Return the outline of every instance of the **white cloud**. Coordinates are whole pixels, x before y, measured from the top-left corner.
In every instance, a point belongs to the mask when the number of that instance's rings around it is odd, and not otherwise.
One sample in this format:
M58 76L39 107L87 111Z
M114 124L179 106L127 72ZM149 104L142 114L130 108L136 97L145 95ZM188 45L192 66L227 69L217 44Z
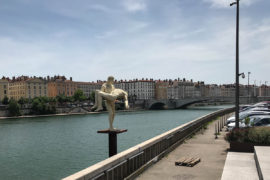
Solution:
M147 6L144 0L123 0L123 4L126 10L130 12L134 12L146 10Z
M189 14L186 7L177 0L168 2L162 1L155 1L152 5L149 1L137 0L124 0L117 4L107 4L100 1L100 5L88 3L82 4L78 3L66 5L59 4L52 7L53 11L72 18L74 25L66 24L50 31L46 31L48 24L36 22L44 31L34 35L13 25L8 28L16 28L11 32L22 33L19 37L7 38L5 33L0 35L0 55L1 75L52 75L57 74L69 76L73 76L74 80L83 81L90 81L98 79L105 79L109 75L115 75L117 79L129 79L145 77L162 78L170 78L183 77L217 83L230 83L234 81L235 43L235 23L230 15L222 14L217 11L205 8ZM252 71L252 78L264 80L269 69L270 29L270 20L265 18L255 19L250 16L241 16L240 37L240 72ZM202 0L209 3L214 7L228 7L231 0ZM127 15L127 12L137 12L144 11L143 17L140 13L132 13ZM251 1L241 0L241 3L248 5ZM150 5L151 11L145 11ZM62 24L59 20L62 16L55 20ZM34 24L29 24L30 29Z
M237 1L235 0L203 0L204 2L212 4L211 5L211 7L216 8L228 8L230 7L230 3ZM241 0L240 3L240 5L249 6L252 4L256 3L257 1L261 1L259 0Z

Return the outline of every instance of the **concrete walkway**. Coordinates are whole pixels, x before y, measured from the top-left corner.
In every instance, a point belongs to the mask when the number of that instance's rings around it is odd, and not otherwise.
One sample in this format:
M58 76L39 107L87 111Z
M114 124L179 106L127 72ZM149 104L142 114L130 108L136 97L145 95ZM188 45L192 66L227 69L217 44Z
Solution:
M226 162L224 168L224 170L222 176L222 180L259 180L258 172L257 171L255 162L254 157L254 153L249 153L233 152L229 152L227 156Z
M140 180L150 179L160 180L168 179L177 180L216 180L221 179L222 174L227 154L227 148L229 148L229 144L224 140L224 136L227 132L224 132L225 128L218 137L216 140L214 137L215 121L208 126L208 128L202 133L200 132L192 138L188 140L166 156L148 169L135 179ZM201 158L201 162L193 167L175 166L175 161L179 159L184 156L197 156Z

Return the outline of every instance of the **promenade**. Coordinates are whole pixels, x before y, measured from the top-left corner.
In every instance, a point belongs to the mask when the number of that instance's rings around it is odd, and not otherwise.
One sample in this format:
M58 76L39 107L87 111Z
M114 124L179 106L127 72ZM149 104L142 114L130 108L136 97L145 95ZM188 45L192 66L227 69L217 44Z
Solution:
M149 168L136 178L136 180L154 179L156 180L160 179L161 180L167 179L178 180L214 180L221 179L222 174L227 154L227 148L229 148L229 144L224 140L224 136L226 133L225 131L224 133L225 127L218 137L218 139L214 139L215 122L212 122L204 132L199 132L194 136L190 139L189 139L184 143L179 146L165 157ZM202 161L193 167L175 166L175 161L183 157L188 157L186 156L195 157L200 157Z

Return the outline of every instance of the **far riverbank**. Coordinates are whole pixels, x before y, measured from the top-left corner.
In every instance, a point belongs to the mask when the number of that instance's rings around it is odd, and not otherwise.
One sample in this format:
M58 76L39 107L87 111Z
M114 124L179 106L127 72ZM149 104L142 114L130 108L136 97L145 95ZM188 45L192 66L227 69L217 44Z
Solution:
M39 115L27 115L27 114L19 116L7 116L8 113L7 112L3 112L4 110L0 110L0 116L0 120L5 119L12 119L27 118L46 117L63 116L82 115L101 114L108 112L106 111L102 111L98 112L92 111L87 111L91 109L91 107L84 108L80 107L77 107L76 112L68 112L70 111L69 109L71 108L65 108L61 107L63 108L58 108L59 110L57 111L64 111L64 113L49 114ZM213 106L230 105L230 103L197 103L199 104L194 104L188 107L191 108L202 107ZM124 110L117 110L117 112L131 112L144 111L148 111L148 109L138 108L134 109ZM27 112L29 111L27 108L26 110L22 110ZM164 109L162 110L167 110L165 109ZM171 110L173 110L172 108ZM1 112L2 111L2 114ZM3 116L4 115L6 116Z

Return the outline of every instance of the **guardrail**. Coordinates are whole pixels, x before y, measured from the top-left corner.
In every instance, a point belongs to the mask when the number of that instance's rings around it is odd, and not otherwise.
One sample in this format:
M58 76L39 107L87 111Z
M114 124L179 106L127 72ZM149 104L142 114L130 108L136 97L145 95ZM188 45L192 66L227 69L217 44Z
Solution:
M132 179L135 177L146 168L163 157L181 143L189 136L193 133L197 131L201 128L208 122L220 116L228 116L228 114L234 111L234 108L229 108L214 112L196 119L192 121L177 127L173 129L155 137L135 146L107 159L85 169L63 179L64 180L111 180Z

